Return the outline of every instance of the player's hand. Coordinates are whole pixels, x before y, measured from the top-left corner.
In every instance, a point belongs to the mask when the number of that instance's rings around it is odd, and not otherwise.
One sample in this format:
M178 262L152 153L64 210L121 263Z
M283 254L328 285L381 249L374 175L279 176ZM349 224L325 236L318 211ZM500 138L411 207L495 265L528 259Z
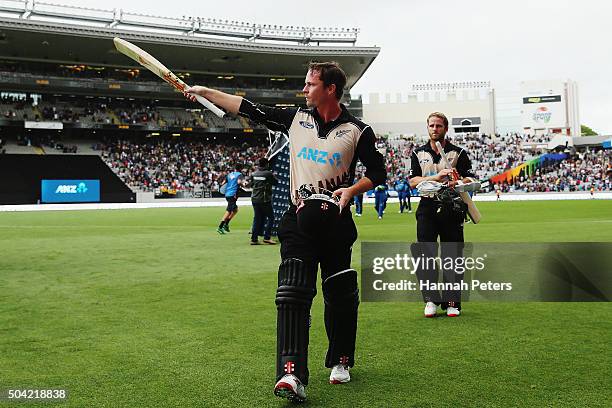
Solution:
M435 181L442 182L447 182L445 181L454 182L460 179L459 175L456 169L452 168L453 169L442 169L435 177Z
M211 89L207 87L195 85L197 86L192 86L185 89L185 92L191 94L197 94L204 97L208 96L206 95L210 90Z
M454 169L442 169L435 177L435 181L442 182L442 183L447 181L452 178L453 173Z
M342 188L335 190L331 195L335 197L339 196L340 198L339 204L340 206L340 211L346 207L350 202L353 198L353 194L350 188Z
M194 94L200 95L201 96L206 97L206 94L209 89L209 88L201 86L193 86L185 89L184 93L183 93L186 98L189 99L194 102L196 101Z
M194 95L192 94L190 94L186 92L184 92L183 95L189 100L193 102L195 102L197 101Z

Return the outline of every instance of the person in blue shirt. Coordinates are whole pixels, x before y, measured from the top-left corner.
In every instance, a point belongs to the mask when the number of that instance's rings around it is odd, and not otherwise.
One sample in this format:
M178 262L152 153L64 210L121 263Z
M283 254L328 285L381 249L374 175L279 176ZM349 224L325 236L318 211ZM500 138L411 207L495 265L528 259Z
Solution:
M375 187L374 191L375 201L375 208L378 214L378 219L382 219L388 196L387 190L387 186L382 184Z
M399 178L395 184L395 190L397 191L399 200L400 208L399 212L402 214L407 207L411 214L412 212L410 200L410 186L407 178Z
M220 190L223 194L223 190L228 204L225 212L217 230L218 234L225 234L226 232L230 232L229 223L233 217L237 214L238 210L237 201L237 196L239 185L241 185L243 178L241 171L241 165L236 165L235 171L228 173L225 178L225 183Z

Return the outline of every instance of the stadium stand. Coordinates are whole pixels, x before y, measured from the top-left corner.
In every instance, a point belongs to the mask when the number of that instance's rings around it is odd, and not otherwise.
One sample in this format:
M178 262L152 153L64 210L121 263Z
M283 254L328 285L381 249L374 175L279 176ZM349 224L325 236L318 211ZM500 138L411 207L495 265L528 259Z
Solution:
M125 140L109 140L96 146L107 165L127 184L135 190L144 191L154 191L163 187L191 192L205 190L217 192L223 176L234 169L238 163L242 166L244 175L248 177L254 170L258 159L265 155L267 147L244 144L234 145L196 141L168 140L152 140L141 142Z
M220 118L188 101L150 72L114 51L111 38L121 36L142 46L169 66L189 84L201 83L263 103L282 106L304 106L302 90L305 64L312 59L338 60L349 75L344 102L356 117L362 116L361 99L351 100L350 89L381 51L376 47L355 46L358 30L294 28L273 28L253 24L215 23L213 33L208 22L136 15L118 10L96 10L95 16L79 17L79 8L36 2L25 19L19 11L4 10L2 34L6 34L7 41L0 42L0 132L3 141L0 151L8 154L55 155L97 155L134 191L155 191L165 187L180 192L215 192L219 186L219 178L237 163L243 164L245 175L252 171L254 161L265 153L267 130L241 117ZM548 145L554 135L532 136L520 134L493 135L466 133L455 135L453 141L470 151L473 169L481 181L498 180L487 184L490 191L496 185L504 191L572 191L593 188L610 191L610 149L585 145L575 149L557 149ZM378 147L387 159L387 173L390 186L408 174L412 149L424 141L413 136L394 138L379 136ZM557 161L540 161L544 154L564 151L568 157ZM17 56L12 48L10 38L19 38L24 45ZM277 164L281 179L288 175L285 162ZM150 30L161 23L169 32L153 34ZM32 20L37 15L49 17L44 22ZM537 163L524 171L516 170L528 163ZM194 46L202 56L192 59ZM83 35L83 30L95 30L95 35ZM52 49L43 45L46 40L55 43ZM288 193L280 185L278 195ZM236 38L248 41L237 43Z
M77 124L83 128L93 127L98 124L123 125L145 125L149 129L160 129L164 127L173 127L214 128L227 129L264 128L255 125L245 118L228 117L223 119L219 118L207 110L189 108L186 102L181 102L182 106L175 106L175 102L152 100L142 100L118 98L68 98L51 97L36 101L29 99L15 100L9 97L4 97L0 103L0 112L7 121L14 122L18 125L24 121L47 122L61 122L67 124Z
M489 191L494 189L496 183L505 192L586 191L593 187L598 190L611 190L612 150L599 147L589 149L585 148L578 152L568 150L567 158L556 161L546 161L543 166L538 166L531 175L517 170L511 180L490 183ZM531 148L532 143L545 143L551 140L552 135L541 135L537 136L520 134L492 135L466 133L452 137L453 143L466 148L470 152L473 170L481 181L487 181L525 163L532 162L541 157L548 150ZM405 136L390 140L380 135L376 145L386 158L387 174L390 190L398 178L406 178L410 168L410 155L414 148L424 143L424 139L418 139L413 136ZM361 165L357 170L363 171Z

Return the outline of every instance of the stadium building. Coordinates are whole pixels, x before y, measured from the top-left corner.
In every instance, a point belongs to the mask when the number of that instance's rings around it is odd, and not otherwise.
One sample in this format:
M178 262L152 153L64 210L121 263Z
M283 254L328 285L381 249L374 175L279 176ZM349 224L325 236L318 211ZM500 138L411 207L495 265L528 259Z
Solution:
M355 116L362 117L361 99L351 100L350 90L372 63L380 51L378 47L364 47L356 45L359 30L355 28L323 28L268 25L217 19L160 17L115 10L94 9L18 0L0 0L0 136L6 156L16 153L44 155L55 153L101 154L91 147L99 140L148 139L192 140L268 146L268 131L241 117L220 119L199 105L186 100L182 95L153 74L116 50L112 40L117 36L134 43L150 53L189 84L201 84L246 97L254 101L279 106L301 106L305 103L302 91L307 63L313 60L339 62L347 73L348 80L343 101ZM6 203L40 201L40 183L35 183L35 191L0 200Z
M522 98L521 113L523 132L529 134L561 134L569 136L580 136L581 132L579 119L578 88L576 82L569 80L564 81L558 80L540 80L536 81L525 81L520 84Z
M446 83L413 85L412 89L408 94L384 95L384 99L378 94L370 94L368 103L363 105L364 119L373 126L377 133L384 134L404 134L427 135L426 118L431 112L438 111L445 113L449 120L449 134L468 133L484 133L491 134L495 132L495 98L494 91L488 82L462 82L460 83Z
M443 111L449 118L449 134L467 133L471 132L490 134L522 133L532 135L555 134L569 136L580 136L579 107L579 100L577 83L571 80L531 80L513 84L500 83L493 86L488 82L464 82L414 85L409 93L385 94L370 94L369 99L364 105L364 118L381 134L412 134L422 136L427 134L423 118L433 111Z

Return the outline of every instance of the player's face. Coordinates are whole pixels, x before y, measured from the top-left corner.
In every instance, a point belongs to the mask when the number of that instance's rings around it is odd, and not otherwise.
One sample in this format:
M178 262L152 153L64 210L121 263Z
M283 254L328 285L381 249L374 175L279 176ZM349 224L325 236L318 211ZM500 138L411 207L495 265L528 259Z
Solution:
M440 141L444 140L445 135L447 132L447 128L445 127L443 119L436 117L431 117L428 121L428 129L429 135L431 140L436 141Z
M317 71L313 71L309 70L306 75L305 84L303 91L306 99L306 103L308 107L316 107L320 105L328 99L329 99L330 93L333 95L331 88L334 86L325 87L323 82L320 78L320 73Z

